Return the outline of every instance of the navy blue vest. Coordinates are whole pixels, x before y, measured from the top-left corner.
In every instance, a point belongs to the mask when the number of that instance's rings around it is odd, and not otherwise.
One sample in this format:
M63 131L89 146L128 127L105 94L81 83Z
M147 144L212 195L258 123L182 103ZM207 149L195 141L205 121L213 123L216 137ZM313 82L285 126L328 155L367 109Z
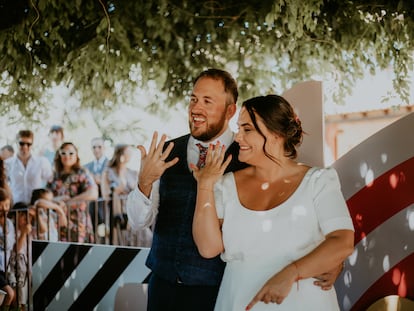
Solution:
M224 269L224 263L219 256L211 259L206 259L200 256L192 236L192 224L196 198L196 182L187 164L187 146L190 135L185 135L173 140L174 147L167 161L179 156L179 162L164 172L160 180L160 200L159 211L155 225L152 246L146 263L149 268L160 277L172 282L179 280L188 285L211 285L216 286L220 284ZM237 160L239 148L237 143L233 143L227 150L227 154L232 154L232 160L226 171L235 171L247 166Z

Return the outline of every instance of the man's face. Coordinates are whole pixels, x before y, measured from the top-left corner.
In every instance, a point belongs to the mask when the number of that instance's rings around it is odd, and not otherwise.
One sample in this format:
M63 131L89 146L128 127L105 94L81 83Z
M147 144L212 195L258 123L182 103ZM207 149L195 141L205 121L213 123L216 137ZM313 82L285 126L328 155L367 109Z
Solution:
M31 138L27 137L20 137L17 142L18 148L18 152L21 157L26 157L30 155L33 141Z
M102 156L104 152L104 142L101 140L93 140L91 146L92 146L92 150L94 155L96 159L100 159Z
M73 145L69 145L71 144L67 145L63 148L59 150L59 153L62 165L63 165L64 169L69 169L73 167L73 165L75 165L78 160L77 152Z
M63 140L62 133L57 131L54 131L50 132L49 136L51 140L53 146L56 148L60 147L60 144L61 146Z
M213 79L208 77L203 77L197 81L193 89L188 110L189 116L189 124L191 135L201 141L209 142L219 136L227 129L229 120L234 114L236 109L235 104L226 105L227 95L222 81Z

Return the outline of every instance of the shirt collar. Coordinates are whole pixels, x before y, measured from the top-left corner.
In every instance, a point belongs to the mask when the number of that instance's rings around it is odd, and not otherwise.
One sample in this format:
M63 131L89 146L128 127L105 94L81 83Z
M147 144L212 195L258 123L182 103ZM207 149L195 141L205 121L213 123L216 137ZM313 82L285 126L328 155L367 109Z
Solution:
M199 143L205 147L208 147L209 144L214 144L218 142L218 141L223 145L225 145L227 149L233 141L234 139L234 134L229 127L228 127L224 133L220 136L208 142L203 142L197 139L192 136L190 136L189 143L190 145L194 146L198 143Z
M95 158L95 162L98 164L103 164L104 160L105 160L105 156L103 156L97 160Z

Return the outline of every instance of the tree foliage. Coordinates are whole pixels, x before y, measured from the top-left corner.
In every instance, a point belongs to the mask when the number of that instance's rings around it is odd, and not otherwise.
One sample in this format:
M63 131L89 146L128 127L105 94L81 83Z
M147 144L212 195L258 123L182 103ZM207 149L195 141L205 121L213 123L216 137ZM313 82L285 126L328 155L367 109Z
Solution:
M15 110L28 117L38 112L48 111L44 96L52 86L62 84L70 88L80 99L82 109L111 110L119 104L141 105L154 110L172 106L186 99L194 77L202 70L209 67L226 68L235 74L239 83L241 100L250 96L271 92L278 93L297 82L317 77L336 81L339 86L335 94L338 101L344 96L367 68L372 72L392 66L395 73L394 89L403 102L407 102L409 95L409 71L413 68L414 1L379 1L321 0L277 0L273 1L253 0L194 1L184 0L115 0L75 1L43 0L20 1L4 0L0 4L0 45L1 49L0 68L0 114ZM157 89L150 103L143 103L134 95L137 89Z

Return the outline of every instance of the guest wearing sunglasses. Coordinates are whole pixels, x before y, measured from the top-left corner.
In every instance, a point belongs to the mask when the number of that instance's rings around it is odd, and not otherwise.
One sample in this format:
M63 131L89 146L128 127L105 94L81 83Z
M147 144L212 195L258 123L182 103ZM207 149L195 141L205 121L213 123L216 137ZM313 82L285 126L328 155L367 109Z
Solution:
M37 156L32 153L32 147L34 140L34 135L32 131L28 130L20 130L16 136L17 142L17 151L15 155L5 161L6 165L8 178L14 203L22 202L26 204L30 203L31 194L34 189L44 187L47 182L52 176L52 167L46 158L42 156Z
M61 232L61 240L66 241L91 243L94 242L94 237L91 219L88 208L88 201L96 200L98 197L98 188L93 178L89 172L81 166L77 148L72 142L64 142L55 154L54 165L55 172L53 178L48 182L47 187L54 193L54 200L66 202L69 231L65 232Z

